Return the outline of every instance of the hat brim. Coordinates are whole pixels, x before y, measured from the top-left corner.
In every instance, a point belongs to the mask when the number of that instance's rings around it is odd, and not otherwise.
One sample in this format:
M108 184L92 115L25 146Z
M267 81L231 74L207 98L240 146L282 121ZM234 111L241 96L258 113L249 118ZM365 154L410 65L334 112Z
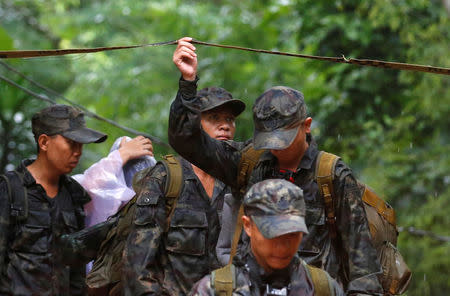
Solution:
M279 236L290 233L298 232L302 232L308 235L308 231L305 222L304 217L297 215L277 215L271 216L267 215L261 216L256 216L252 215L251 217L258 229L264 237L268 239L272 239Z
M210 106L204 109L200 110L200 112L203 112L215 109L219 107L226 106L230 107L235 117L239 116L245 109L246 106L245 103L240 100L236 99L232 99L230 100L224 101L212 106Z
M77 129L63 132L61 135L76 142L84 144L93 143L99 143L103 142L107 139L107 135L98 131L86 127L82 127Z
M290 146L294 140L299 130L300 126L289 129L280 128L272 131L261 131L255 130L254 132L253 143L254 149L258 150L262 149L275 150L281 150L286 148Z

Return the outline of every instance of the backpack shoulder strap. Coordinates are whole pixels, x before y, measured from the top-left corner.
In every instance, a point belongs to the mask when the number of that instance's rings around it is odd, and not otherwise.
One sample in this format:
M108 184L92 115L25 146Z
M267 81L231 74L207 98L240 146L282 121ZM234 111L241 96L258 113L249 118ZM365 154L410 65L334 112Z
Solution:
M243 204L241 204L238 213L236 220L236 224L233 236L232 241L230 252L229 264L231 264L235 255L237 251L237 247L239 242L242 231L243 224L242 217L244 214L244 209Z
M166 225L169 227L179 196L182 191L184 183L183 172L181 164L178 158L173 155L169 154L164 156L161 162L166 168L167 176L165 187L165 196L167 199L167 205L166 209L167 217L167 221Z
M239 164L238 171L238 186L241 196L244 196L249 179L254 168L258 162L260 156L267 150L254 150L252 143L244 148ZM236 253L239 241L242 231L242 217L244 213L243 204L241 204L238 214L236 218L236 224L233 236L231 248L230 253L229 264L231 264Z
M380 215L394 227L396 227L396 223L395 210L386 202L367 186L365 186L364 189L363 197L362 198L365 203L376 209L377 213Z
M333 240L336 236L336 218L334 209L335 191L334 193L333 183L335 167L336 163L339 159L339 157L333 154L327 152L321 151L317 157L315 174L315 178L317 182L321 196L324 198L324 202L326 215L326 220L330 230L330 235Z
M254 150L252 143L244 148L239 164L238 169L237 183L241 195L244 196L248 182L252 172L258 161L260 157L266 150Z
M232 264L228 264L223 267L215 270L211 274L211 287L214 291L214 295L223 296L231 296L233 291L236 287L235 276L235 266Z
M28 215L28 207L27 188L23 184L23 174L17 171L11 171L11 172L1 176L5 181L7 185L8 193L8 197L10 205L10 216L17 221L23 221L27 219Z
M311 279L313 283L314 289L314 295L321 296L333 296L335 295L330 276L329 277L328 273L321 269L307 264L302 259L302 263Z

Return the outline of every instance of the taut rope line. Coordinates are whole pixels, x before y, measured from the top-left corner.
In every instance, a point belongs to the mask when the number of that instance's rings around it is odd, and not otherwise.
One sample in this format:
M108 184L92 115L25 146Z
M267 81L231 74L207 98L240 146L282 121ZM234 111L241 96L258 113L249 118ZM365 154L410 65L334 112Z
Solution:
M225 45L201 41L193 39L192 43L206 46L233 49L253 52L302 58L357 65L384 68L422 72L445 75L450 75L450 68L440 67L425 65L391 62L379 60L346 58L345 56L339 57L334 57L320 56L283 52L249 48L230 45ZM71 54L92 53L104 51L107 51L148 47L177 44L177 40L171 40L173 41L160 42L156 43L127 46L104 47L72 49L46 50L3 51L0 51L0 59L23 58L32 58L50 56L58 56Z

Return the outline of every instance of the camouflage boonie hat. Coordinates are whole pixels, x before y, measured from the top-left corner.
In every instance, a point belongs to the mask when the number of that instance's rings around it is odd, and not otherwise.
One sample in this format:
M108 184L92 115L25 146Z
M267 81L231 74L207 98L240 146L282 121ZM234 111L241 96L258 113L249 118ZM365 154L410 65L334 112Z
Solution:
M270 239L289 233L296 232L308 233L304 218L306 210L303 194L303 190L299 187L288 181L281 179L267 179L252 186L246 194L244 200L244 210L246 215L250 216L263 236Z
M301 122L307 118L306 106L303 95L300 91L284 86L275 86L265 91L255 102L253 108L254 131L253 144L255 149L268 149L281 150L286 148L292 143L296 136Z
M234 116L236 117L244 111L245 107L245 103L237 99L233 99L232 95L226 90L222 88L218 87L207 87L209 88L204 88L197 92L197 96L199 103L197 107L200 112L208 111L221 106L229 106L232 111Z
M88 143L99 143L105 141L107 137L107 135L95 130L86 127L86 125L83 112L77 108L65 105L60 105L56 104L43 109L33 115L32 120L32 131L36 139L42 134L45 134L50 136L59 134L76 142L85 144Z

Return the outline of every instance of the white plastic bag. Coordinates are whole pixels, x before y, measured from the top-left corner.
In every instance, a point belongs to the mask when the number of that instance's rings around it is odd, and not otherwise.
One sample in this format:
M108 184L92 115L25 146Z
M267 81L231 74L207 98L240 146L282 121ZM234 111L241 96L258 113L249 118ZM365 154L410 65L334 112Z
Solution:
M88 193L92 199L85 207L86 215L86 227L105 221L110 216L116 213L120 207L130 200L135 194L131 186L133 176L136 172L148 167L155 165L156 161L154 157L146 156L136 159L130 160L124 165L118 150L122 137L116 140L111 148L109 155L87 169L84 173L73 176L74 179L79 182ZM132 138L126 137L127 142Z

